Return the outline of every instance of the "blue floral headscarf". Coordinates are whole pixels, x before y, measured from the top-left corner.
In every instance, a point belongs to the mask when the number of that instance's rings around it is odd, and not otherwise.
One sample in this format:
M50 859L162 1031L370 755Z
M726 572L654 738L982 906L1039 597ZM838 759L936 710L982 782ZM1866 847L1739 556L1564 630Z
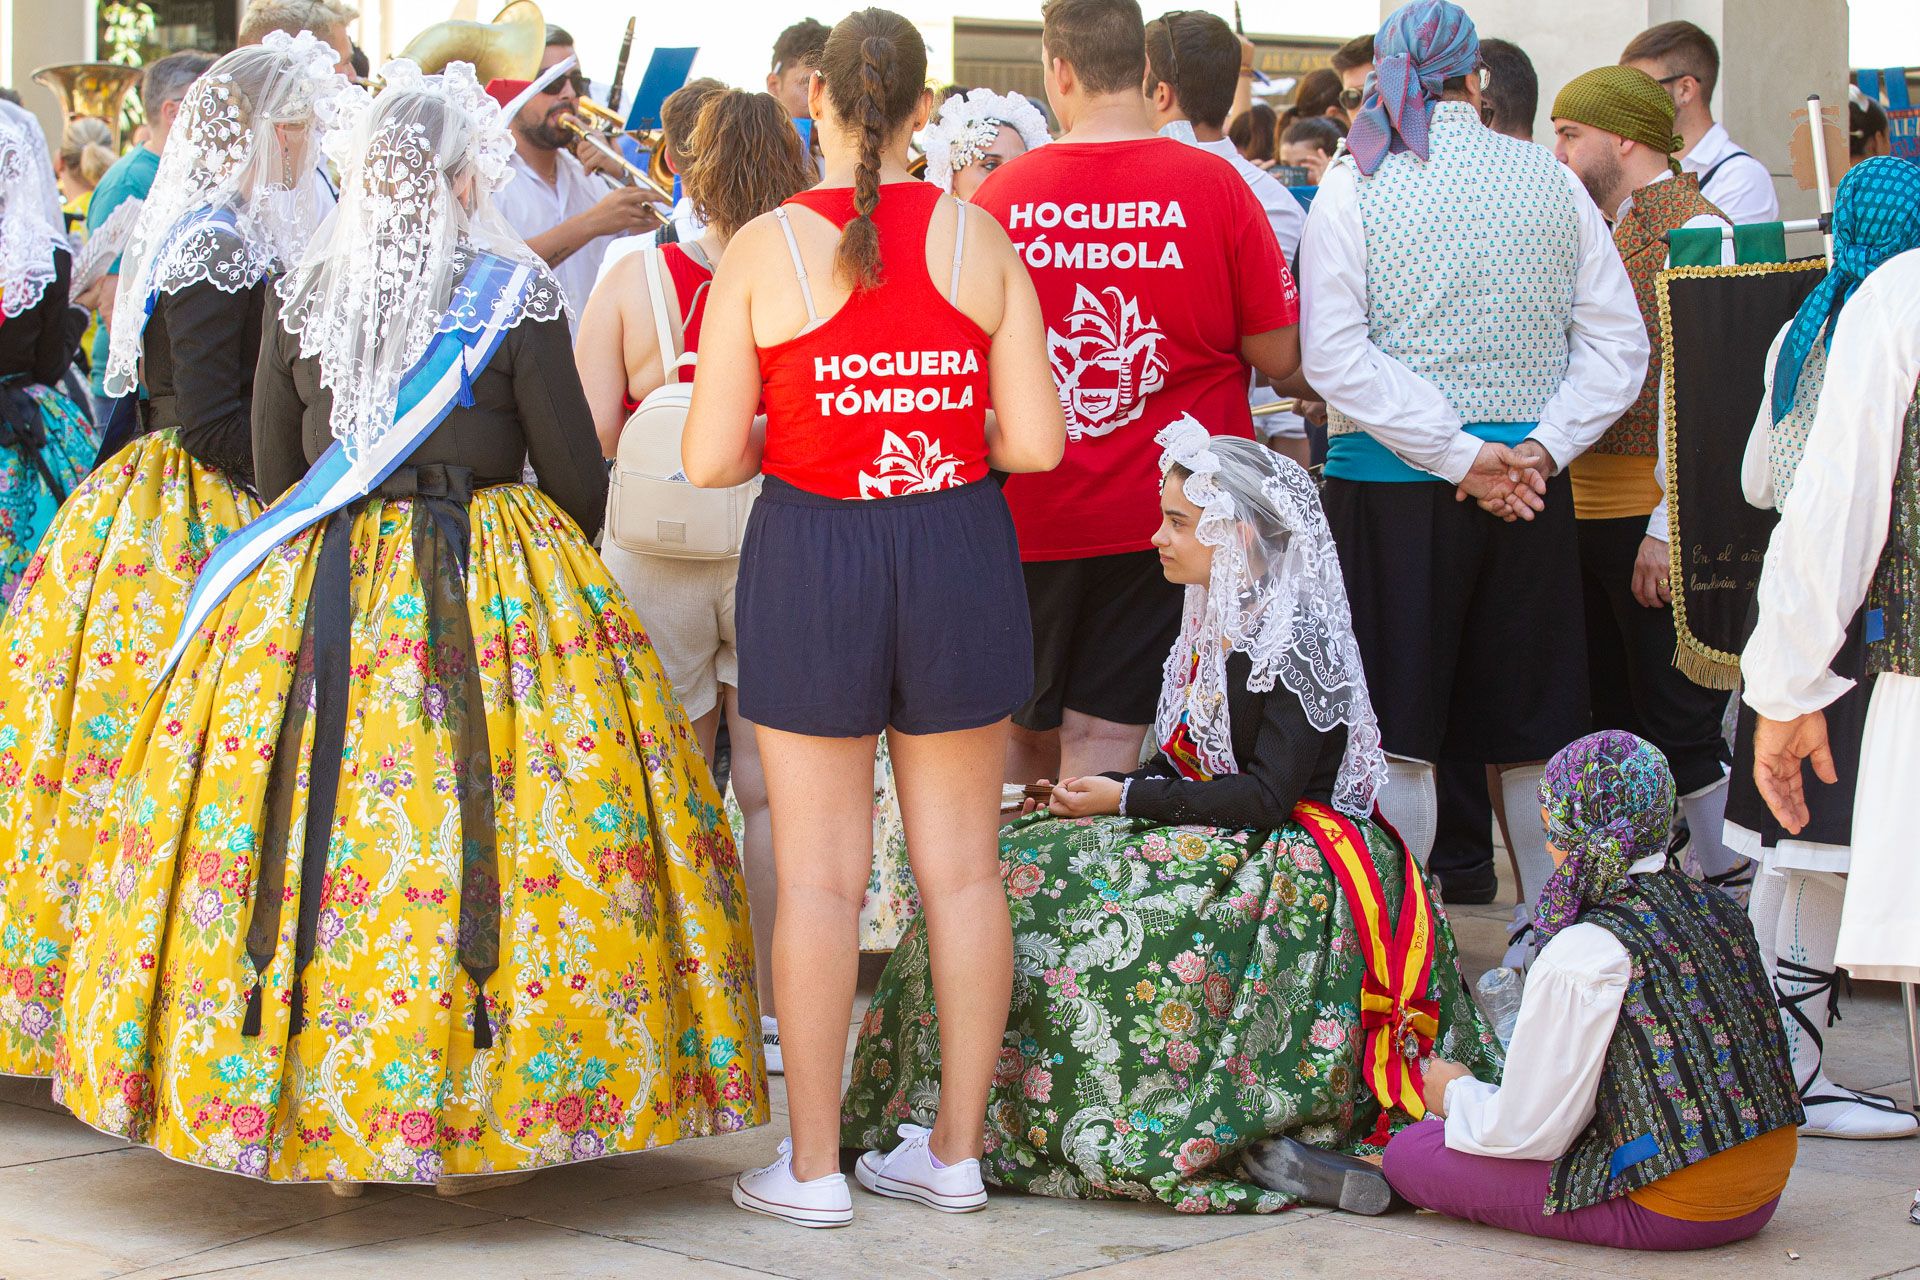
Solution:
M1576 920L1585 908L1618 901L1626 893L1628 868L1644 857L1668 851L1676 803L1676 785L1666 758L1648 742L1626 731L1610 730L1586 736L1564 748L1547 764L1539 791L1549 842L1566 856L1542 889L1535 911L1534 927L1542 943Z
M1846 301L1870 273L1893 256L1920 247L1920 165L1891 157L1874 157L1849 168L1837 188L1831 223L1835 259L1825 279L1804 299L1781 346L1774 371L1771 406L1774 422L1782 422L1792 407L1802 368L1816 340L1830 345L1833 326Z
M1424 160L1429 156L1428 126L1434 102L1440 98L1445 79L1472 74L1480 65L1479 44L1475 25L1463 9L1447 0L1415 0L1394 11L1381 26L1375 38L1375 63L1364 102L1353 118L1346 143L1362 174L1372 174L1391 151L1407 150Z

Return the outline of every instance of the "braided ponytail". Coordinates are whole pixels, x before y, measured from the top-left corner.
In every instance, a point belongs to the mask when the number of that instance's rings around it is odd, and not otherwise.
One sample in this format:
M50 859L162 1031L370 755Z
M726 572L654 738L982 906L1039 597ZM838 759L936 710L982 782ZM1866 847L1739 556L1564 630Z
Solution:
M855 217L844 227L835 260L836 278L856 293L879 285L882 263L877 227L871 216L879 203L881 158L889 137L910 117L924 88L927 52L917 30L900 15L871 8L848 15L830 34L820 59L828 93L842 127L857 134L859 146L854 188Z

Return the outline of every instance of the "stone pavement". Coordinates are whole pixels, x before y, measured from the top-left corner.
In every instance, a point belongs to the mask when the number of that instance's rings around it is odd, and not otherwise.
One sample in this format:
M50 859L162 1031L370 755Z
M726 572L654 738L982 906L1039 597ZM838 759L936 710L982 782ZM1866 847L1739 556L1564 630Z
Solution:
M1529 1239L1420 1214L1364 1218L1310 1209L1270 1216L1189 1217L1146 1204L1067 1202L996 1192L984 1213L950 1217L855 1190L856 1223L843 1231L808 1232L738 1211L728 1201L729 1179L740 1169L769 1161L785 1128L784 1091L775 1079L775 1123L755 1131L541 1173L529 1183L452 1200L386 1188L342 1200L321 1187L279 1187L193 1169L100 1135L52 1104L45 1083L0 1079L0 1280L215 1276L233 1280L375 1280L416 1275L466 1280L782 1277L875 1280L977 1276L1003 1280L1096 1275L1110 1280L1323 1277L1549 1280L1628 1277L1638 1280L1866 1280L1905 1274L1920 1280L1920 1227L1908 1224L1907 1209L1920 1173L1920 1140L1893 1143L1805 1142L1783 1205L1769 1229L1742 1245L1702 1255L1633 1254ZM1908 1100L1899 1008L1891 988L1861 984L1829 1038L1835 1076ZM1509 903L1452 911L1471 974L1498 959Z

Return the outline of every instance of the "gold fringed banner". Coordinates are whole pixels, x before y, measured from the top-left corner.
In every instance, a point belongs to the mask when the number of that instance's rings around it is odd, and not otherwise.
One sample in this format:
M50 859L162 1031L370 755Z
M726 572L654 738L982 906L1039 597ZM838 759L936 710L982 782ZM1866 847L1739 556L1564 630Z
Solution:
M1674 665L1692 681L1706 688L1731 691L1740 687L1739 652L1745 643L1748 614L1775 514L1748 505L1740 485L1744 452L1764 399L1764 363L1773 339L1825 274L1824 259L1669 269L1656 276L1661 342L1659 370L1665 381L1664 431L1671 588L1677 641Z

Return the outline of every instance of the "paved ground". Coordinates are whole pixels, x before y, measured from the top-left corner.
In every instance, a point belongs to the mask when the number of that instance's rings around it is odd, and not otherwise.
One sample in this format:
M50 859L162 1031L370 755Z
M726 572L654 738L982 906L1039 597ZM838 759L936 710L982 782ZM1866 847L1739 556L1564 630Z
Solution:
M1389 1277L1584 1280L1589 1277L1706 1280L1862 1280L1920 1273L1920 1231L1906 1217L1920 1169L1920 1140L1897 1143L1806 1142L1780 1212L1768 1230L1743 1245L1703 1255L1640 1255L1536 1241L1417 1214L1371 1219L1310 1210L1265 1217L1190 1217L1136 1204L1087 1204L996 1193L985 1213L949 1217L856 1191L857 1224L841 1231L808 1232L734 1210L727 1198L732 1173L769 1160L785 1126L784 1094L775 1081L776 1121L762 1130L540 1174L528 1184L453 1200L382 1189L348 1201L317 1187L274 1187L185 1167L97 1134L51 1103L45 1084L0 1079L0 1280L201 1276L344 1280L417 1275L469 1280L545 1277L831 1277L835 1280L905 1280L928 1276L1034 1280L1046 1277ZM1829 1038L1839 1078L1908 1098L1898 1007L1889 988L1861 986ZM1500 952L1506 906L1454 911L1469 969L1477 973Z

